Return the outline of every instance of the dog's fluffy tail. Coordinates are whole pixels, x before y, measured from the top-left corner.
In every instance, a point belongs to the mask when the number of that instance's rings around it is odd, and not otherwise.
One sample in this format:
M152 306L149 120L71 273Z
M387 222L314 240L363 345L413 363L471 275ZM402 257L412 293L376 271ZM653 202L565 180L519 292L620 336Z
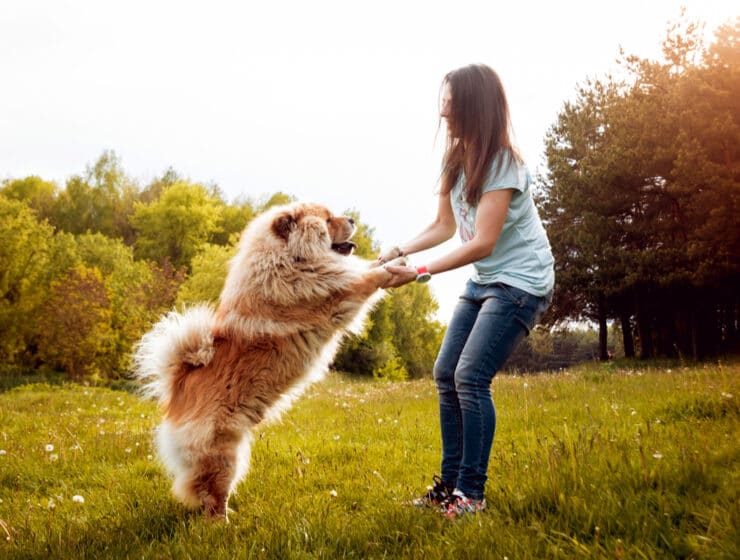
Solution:
M142 392L145 396L156 399L161 403L169 402L171 393L171 379L176 372L180 371L183 365L198 366L210 364L214 354L213 335L215 324L215 314L212 307L204 304L186 309L182 313L170 312L157 323L142 338L135 348L133 358L133 376L143 382Z

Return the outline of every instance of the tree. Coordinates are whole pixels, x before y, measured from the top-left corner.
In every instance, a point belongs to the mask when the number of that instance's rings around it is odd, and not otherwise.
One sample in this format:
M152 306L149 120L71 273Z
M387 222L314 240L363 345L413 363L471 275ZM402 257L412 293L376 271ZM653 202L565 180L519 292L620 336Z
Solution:
M23 179L9 180L5 181L0 189L0 194L5 195L9 199L25 202L36 214L39 220L47 220L51 217L58 189L56 183L45 181L37 176L29 176Z
M119 239L112 239L99 234L85 234L75 237L76 251L81 266L97 270L107 290L110 309L110 324L113 331L112 342L108 348L108 369L100 370L106 377L115 378L125 373L128 367L132 346L159 315L173 304L178 286L182 281L183 271L178 271L165 260L161 266L151 262L134 260L133 250Z
M50 366L64 370L74 379L103 376L110 367L111 350L114 345L114 333L111 323L110 297L100 272L95 268L77 267L68 272L63 278L52 282L50 298L44 304L44 322L39 334L39 356Z
M220 229L222 206L216 198L203 186L184 182L178 182L164 189L161 196L156 200L146 204L137 201L131 222L136 231L135 253L137 257L159 262L167 258L177 267L189 268L191 259L213 234L217 233Z
M733 94L740 86L740 71L721 57L737 37L738 25L723 28L715 46L703 52L698 25L685 21L671 27L663 44L665 63L629 56L622 59L632 80L592 82L580 90L576 103L566 104L547 138L548 174L543 185L543 215L555 251L559 291L554 307L556 319L586 317L600 322L601 356L605 358L607 318L619 320L626 354L634 352L631 335L634 324L642 357L681 354L697 358L737 344L736 316L739 302L736 287L740 278L740 226L738 219L737 141L740 136L740 106Z
M126 175L121 165L120 158L112 151L105 151L92 166L88 166L84 176L75 175L67 181L65 189L59 193L51 221L58 228L71 233L80 234L88 231L102 233L107 236L120 238L129 244L133 243L134 235L129 219L134 210L134 203L138 195L136 184Z
M236 248L232 245L228 246L209 244L204 244L192 261L191 273L180 287L177 296L177 305L182 306L202 302L217 303L228 271L229 260L234 256Z
M45 297L46 286L44 282L45 271L48 266L53 240L53 229L45 222L39 222L35 214L25 203L9 199L0 193L0 279L0 359L6 362L15 360L25 349L31 338L37 312Z

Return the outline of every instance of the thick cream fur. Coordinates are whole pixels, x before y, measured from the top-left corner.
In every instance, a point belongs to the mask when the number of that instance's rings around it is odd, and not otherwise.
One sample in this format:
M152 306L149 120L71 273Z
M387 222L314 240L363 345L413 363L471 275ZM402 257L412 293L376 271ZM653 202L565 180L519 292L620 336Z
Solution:
M142 382L144 393L160 402L164 417L156 436L159 456L173 478L173 494L186 505L203 508L208 515L226 519L228 498L248 470L254 428L264 422L278 419L310 384L323 378L345 333L350 329L360 330L367 313L383 294L379 287L391 277L387 271L357 257L340 255L330 249L332 244L348 241L354 230L349 218L333 216L325 206L299 203L271 209L254 219L243 232L236 256L232 259L217 311L204 304L166 315L143 337L134 354L135 374Z

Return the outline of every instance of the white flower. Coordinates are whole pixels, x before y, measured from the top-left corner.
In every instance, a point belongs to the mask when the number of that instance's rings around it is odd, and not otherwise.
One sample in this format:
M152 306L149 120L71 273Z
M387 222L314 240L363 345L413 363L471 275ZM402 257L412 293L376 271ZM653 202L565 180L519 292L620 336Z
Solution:
M336 498L338 495L336 491L337 490L332 489L330 492L330 496Z
M54 450L54 446L51 444L47 444L45 447L45 451L47 452L51 452Z
M50 461L57 461L59 457L58 456L57 454L51 454L49 457Z
M335 435L334 434L333 439L336 441L340 439L340 435Z
M658 451L656 451L653 455L654 458L657 459L662 459L663 457L663 455Z
M85 501L84 497L80 495L75 495L72 497L72 501L76 503L84 503Z
M6 455L6 450L2 449L0 449L0 456L2 456Z
M523 382L523 386L525 389L529 387L529 384L525 382L524 384Z

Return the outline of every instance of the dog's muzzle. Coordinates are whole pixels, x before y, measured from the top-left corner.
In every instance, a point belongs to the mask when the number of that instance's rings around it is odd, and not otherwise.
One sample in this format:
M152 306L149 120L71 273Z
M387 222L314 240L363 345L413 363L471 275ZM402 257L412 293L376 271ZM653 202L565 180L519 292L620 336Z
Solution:
M356 248L356 244L349 241L344 241L346 242L332 244L331 247L334 251L342 255L351 255L355 248Z

